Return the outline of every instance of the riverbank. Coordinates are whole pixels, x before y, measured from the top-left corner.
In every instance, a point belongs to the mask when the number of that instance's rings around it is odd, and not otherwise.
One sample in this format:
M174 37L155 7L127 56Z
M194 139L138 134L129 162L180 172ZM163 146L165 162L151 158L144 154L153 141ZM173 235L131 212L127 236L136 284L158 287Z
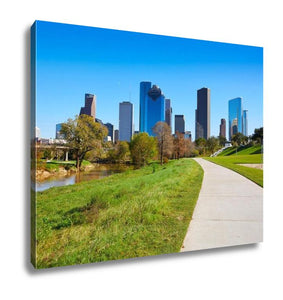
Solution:
M183 159L172 161L162 166L156 163L137 170L131 170L98 180L94 180L64 187L53 188L37 194L36 207L37 220L36 233L37 246L36 251L36 268L43 268L76 264L95 262L178 252L181 246L192 216L201 186L203 174L202 168L193 159Z
M58 177L58 178L66 176L73 174L77 172L74 161L64 162L66 161L47 161L41 160L37 162L37 165L35 173L35 177L37 182L41 182L49 178L54 177ZM95 168L95 164L93 164L87 161L83 161L82 167L82 171L89 171Z

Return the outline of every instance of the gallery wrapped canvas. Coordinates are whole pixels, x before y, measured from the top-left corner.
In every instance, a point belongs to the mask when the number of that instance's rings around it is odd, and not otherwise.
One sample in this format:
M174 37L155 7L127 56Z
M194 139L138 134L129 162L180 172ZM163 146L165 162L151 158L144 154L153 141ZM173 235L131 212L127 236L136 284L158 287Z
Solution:
M36 21L31 28L31 131L32 209L31 218L31 259L35 268L46 268L166 254L262 242L263 152L263 48L259 47L198 40L40 21Z

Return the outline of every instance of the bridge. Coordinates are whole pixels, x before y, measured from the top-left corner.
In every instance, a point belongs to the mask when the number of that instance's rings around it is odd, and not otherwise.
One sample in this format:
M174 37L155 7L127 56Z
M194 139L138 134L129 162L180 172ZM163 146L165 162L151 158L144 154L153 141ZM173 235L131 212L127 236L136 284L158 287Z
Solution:
M58 156L58 151L60 150L64 151L65 162L66 161L68 161L68 156L70 148L70 147L62 145L50 144L36 144L35 146L36 150L42 150L49 149L53 151L56 151L56 156Z

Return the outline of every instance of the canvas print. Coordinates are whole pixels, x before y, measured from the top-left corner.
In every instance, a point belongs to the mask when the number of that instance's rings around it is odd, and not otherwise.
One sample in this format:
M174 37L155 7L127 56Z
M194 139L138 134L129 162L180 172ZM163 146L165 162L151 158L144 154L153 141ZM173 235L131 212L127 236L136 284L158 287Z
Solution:
M32 179L31 196L31 260L35 268L47 268L167 254L262 242L263 188L263 48L259 47L157 35L41 21L36 21L31 28L31 125L31 171Z

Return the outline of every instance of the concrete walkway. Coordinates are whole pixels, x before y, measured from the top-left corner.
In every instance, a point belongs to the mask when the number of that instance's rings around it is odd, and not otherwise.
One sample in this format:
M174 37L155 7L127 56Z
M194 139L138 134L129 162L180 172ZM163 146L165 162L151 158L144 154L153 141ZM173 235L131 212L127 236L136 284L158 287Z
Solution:
M259 186L241 175L233 171L200 158L194 159L200 164L204 171L204 178L199 196L188 231L184 240L181 252L245 244L261 242L263 238L262 234L263 228L262 224L263 216L263 189Z

